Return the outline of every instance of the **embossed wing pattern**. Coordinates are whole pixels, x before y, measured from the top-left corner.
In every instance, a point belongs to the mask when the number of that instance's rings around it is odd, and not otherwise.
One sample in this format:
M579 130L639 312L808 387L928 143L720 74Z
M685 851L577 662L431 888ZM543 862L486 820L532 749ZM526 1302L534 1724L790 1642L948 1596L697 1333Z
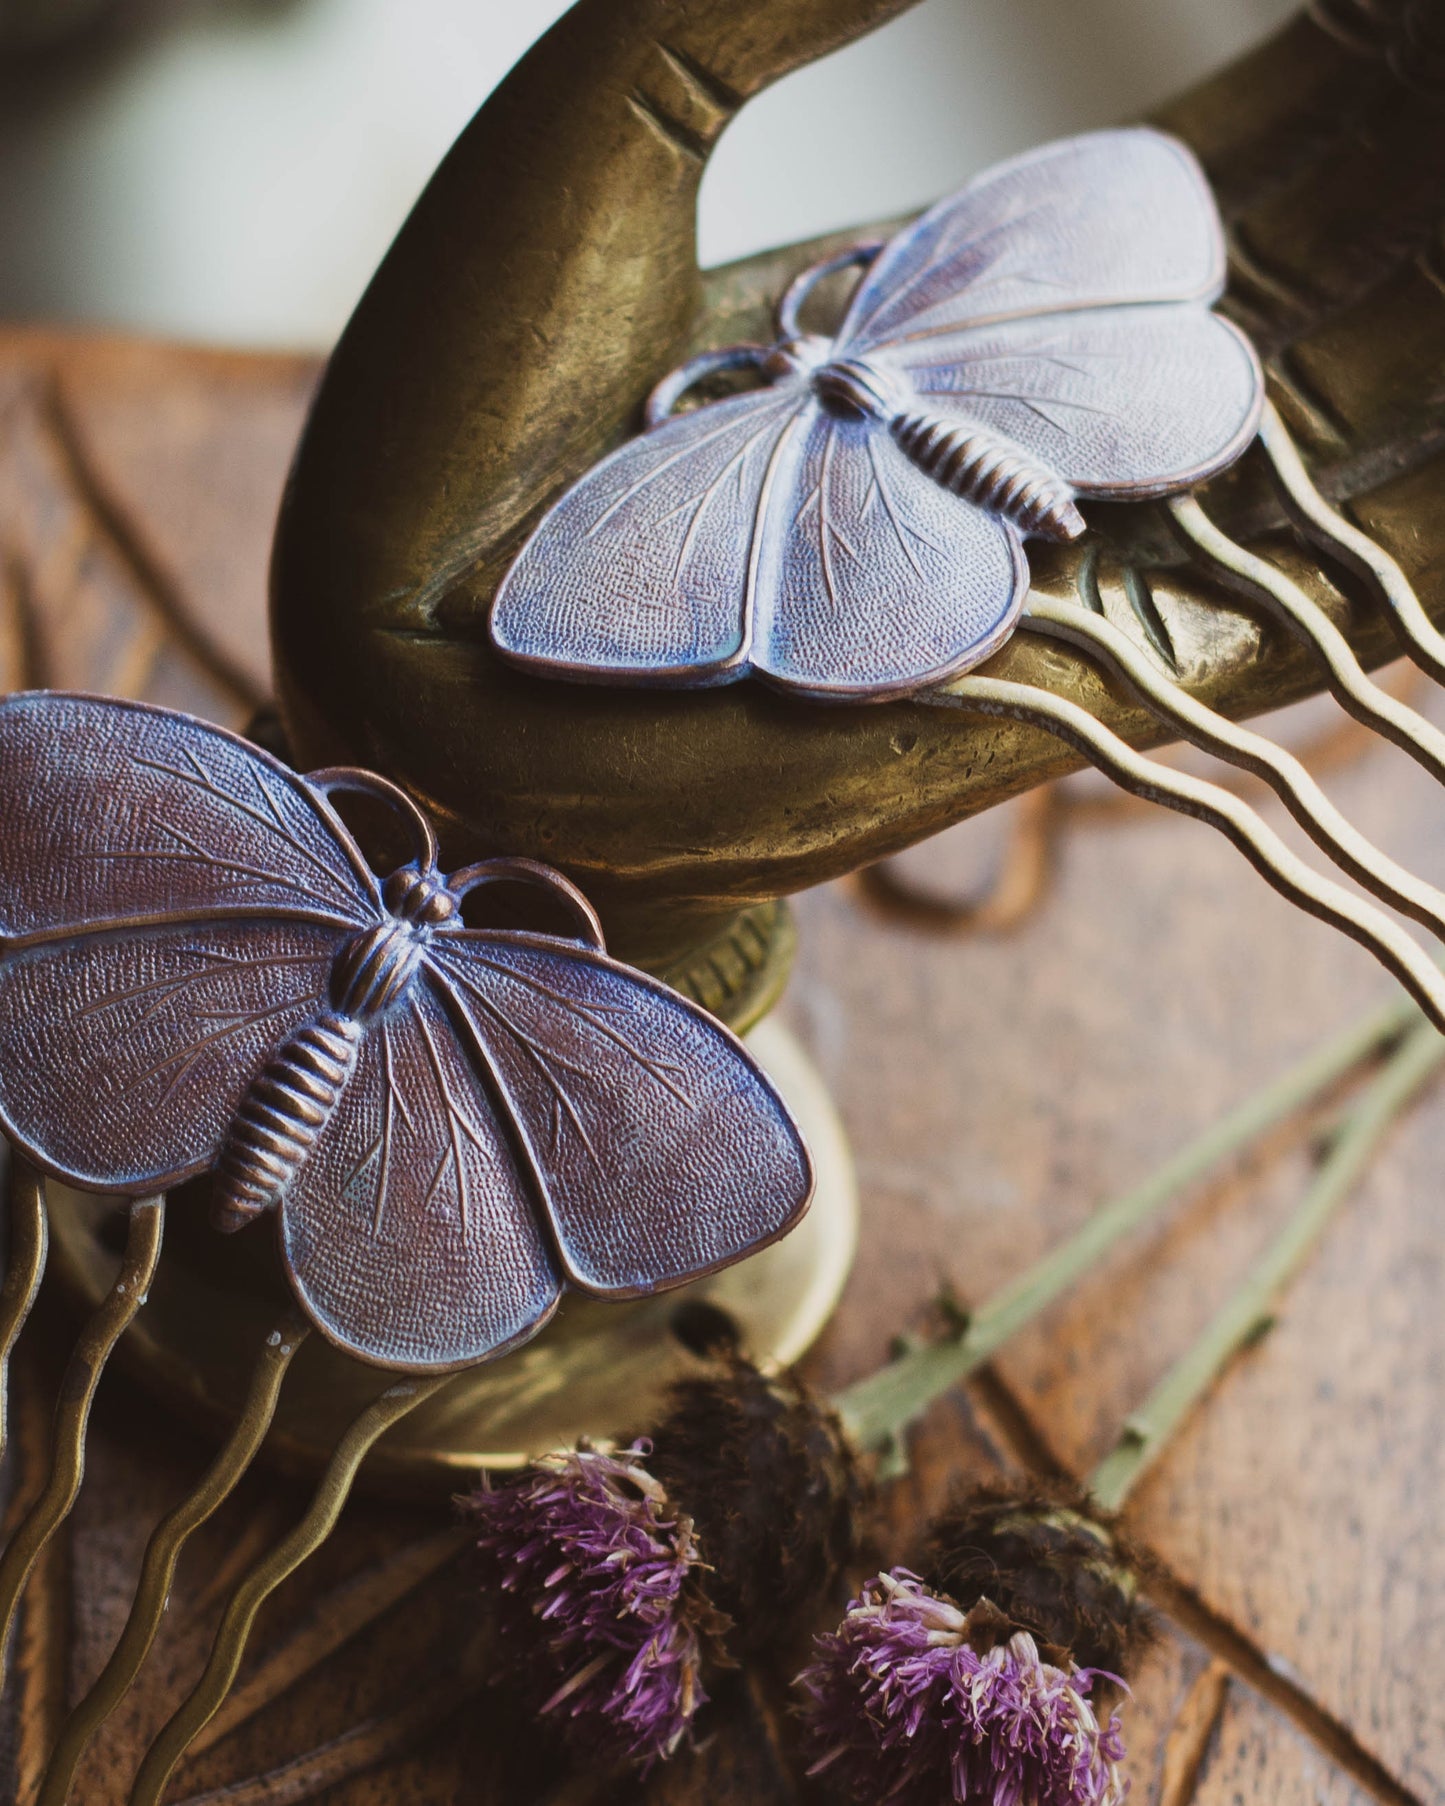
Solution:
M786 1232L808 1202L811 1168L785 1106L746 1052L721 1025L659 984L605 957L591 907L560 875L527 861L497 861L443 878L429 825L402 792L369 774L339 770L303 780L237 737L163 710L68 695L24 694L0 701L0 929L0 1127L39 1167L87 1188L136 1196L214 1167L213 1219L226 1230L275 1211L283 1254L300 1301L327 1337L364 1358L398 1369L458 1367L515 1345L547 1320L567 1278L592 1290L635 1295L711 1271ZM460 925L465 893L498 880L542 886L576 917L582 938L472 933ZM418 854L380 885L326 795L358 789L400 814Z
M497 649L526 667L572 680L692 686L756 674L792 692L821 698L884 701L937 685L980 663L1010 634L1028 592L1024 537L1074 538L1084 530L1075 496L1129 499L1177 492L1221 470L1247 447L1259 421L1263 377L1247 340L1207 308L1224 284L1223 238L1208 187L1189 150L1154 130L1134 129L1068 139L1000 166L936 207L873 256L834 340L801 330L798 309L812 284L850 260L846 252L799 276L779 306L776 346L736 346L704 354L658 385L649 415L665 414L697 379L752 364L770 387L675 416L605 459L546 515L499 587L491 619Z

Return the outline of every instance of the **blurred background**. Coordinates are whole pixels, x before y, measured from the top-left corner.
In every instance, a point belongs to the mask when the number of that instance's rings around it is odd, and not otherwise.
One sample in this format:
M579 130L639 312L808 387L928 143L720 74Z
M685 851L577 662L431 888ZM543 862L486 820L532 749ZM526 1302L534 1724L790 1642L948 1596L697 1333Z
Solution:
M319 349L332 341L428 174L487 93L565 7L565 0L0 0L0 317L89 321L213 342ZM1135 115L1242 49L1293 12L1297 0L930 0L870 38L792 77L748 107L723 140L703 183L700 250L706 263L927 202L996 157L1057 134Z

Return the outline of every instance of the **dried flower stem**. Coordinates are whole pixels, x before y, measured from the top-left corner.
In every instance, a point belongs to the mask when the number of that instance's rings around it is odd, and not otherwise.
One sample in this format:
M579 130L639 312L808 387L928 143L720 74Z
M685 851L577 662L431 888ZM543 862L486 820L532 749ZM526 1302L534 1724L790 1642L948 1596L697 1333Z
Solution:
M1315 1177L1281 1234L1270 1244L1241 1285L1136 1412L1130 1415L1116 1444L1096 1470L1089 1487L1094 1500L1105 1512L1119 1511L1131 1489L1156 1458L1177 1427L1238 1351L1268 1331L1273 1324L1279 1295L1309 1253L1400 1112L1445 1059L1445 1038L1424 1022L1411 1032L1345 1117Z
M832 1402L855 1445L864 1450L889 1450L932 1401L989 1360L1008 1338L1031 1321L1133 1229L1220 1162L1311 1101L1362 1062L1384 1049L1422 1020L1419 1009L1399 997L1369 1014L1233 1109L1134 1188L1102 1206L1081 1229L972 1314L960 1334L917 1348L838 1394Z

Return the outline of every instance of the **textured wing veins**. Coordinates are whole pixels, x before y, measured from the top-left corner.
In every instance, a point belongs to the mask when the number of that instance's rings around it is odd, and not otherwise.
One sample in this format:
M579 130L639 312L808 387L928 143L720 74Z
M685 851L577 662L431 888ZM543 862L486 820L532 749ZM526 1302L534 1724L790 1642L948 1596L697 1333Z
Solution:
M1017 401L1058 432L1067 432L1067 428L1054 418L1039 399L1018 391L1003 391L975 388L948 391L953 396ZM1044 398L1052 405L1114 419L1118 417L1116 411L1057 396Z
M315 904L316 899L299 885L270 872L240 860L230 859L209 850L173 823L162 820L156 824L162 832L173 836L183 850L178 852L175 847L155 847L109 851L99 850L87 852L86 858L96 861L141 861L196 865L227 872L288 891L309 903Z
M280 804L265 777L264 770L253 765L248 768L265 805L264 811L246 799L225 789L204 766L190 747L181 750L190 771L159 761L136 756L134 763L198 789L249 819L268 832L276 835L298 856L320 873L353 905L356 896L340 879L331 865L299 839L286 823ZM275 883L281 882L273 873L268 881ZM287 886L304 895L298 886Z
M473 951L472 956L476 962L506 979L519 983L555 1004L593 1029L595 1033L617 1046L637 1063L647 1075L673 1095L686 1107L692 1107L694 1099L666 1076L669 1072L682 1073L687 1070L684 1064L654 1059L638 1048L614 1026L598 1018L592 1006L583 1004L528 974L490 960L483 954ZM462 978L462 983L475 994L475 988Z
M596 535L611 517L660 477L684 459L705 448L733 429L735 422L729 419L698 438L685 444L652 469L644 473L608 507L586 531L585 536L590 539Z
M875 497L884 509L900 548L915 574L921 578L923 573L909 538L915 538L935 552L940 550L934 541L903 521L889 492L882 468L879 463L876 443L870 434L867 442L872 479L859 514L866 514Z
M411 1004L426 1050L441 1102L447 1117L449 1145L443 1152L425 1193L424 1204L429 1203L437 1191L449 1162L455 1165L459 1218L464 1234L469 1229L470 1201L462 1143L463 1136L480 1151L486 1152L483 1143L456 1102L424 1013L414 998Z
M136 1076L128 1088L132 1090L175 1065L178 1069L157 1107L162 1107L169 1102L196 1064L209 1049L262 1022L296 1008L323 1003L326 992L317 992L279 1003L257 1012L217 1014L209 1019L222 1020L226 1024Z
M1022 224L1035 214L1044 211L1050 203L1036 202L1003 218L961 243L952 243L962 222L957 218L947 227L931 253L917 271L899 288L886 292L850 337L855 337L886 306L894 306L906 299L920 284L936 274L940 266L965 250L981 251L988 241ZM962 293L978 290L981 278L988 276L1011 248L1006 242L964 276L955 288L924 310L925 314L955 299ZM957 331L957 323L945 327L918 331L887 342L902 343L920 337L935 336L940 330Z
M769 429L771 422L769 417L746 441L696 497L690 497L660 517L659 524L664 524L691 510L689 522L674 563L673 580L678 581L693 548L706 508L721 490L730 475L736 471L741 494L743 468L747 458Z
M145 997L153 997L154 1001L141 1017L141 1024L148 1022L169 1002L192 987L223 976L228 969L248 968L255 963L246 957L212 949L196 949L193 956L213 963L191 973L156 978L120 991L111 992L81 1007L77 1014L84 1017ZM315 964L317 955L308 953L269 956L266 964L270 967Z
M1119 362L1125 354L1085 348L1072 349L1068 359L1036 347L1026 352L1018 349L1002 352L949 357L925 362L910 362L907 367L911 376L926 371L945 369L955 370L961 367L969 369L989 364L1026 362L1051 365L1078 375L1087 376L1092 373L1069 359L1076 358L1088 358Z
M817 514L820 557L830 601L836 606L836 589L830 551L831 545L837 544L856 564L859 560L859 552L829 512L827 487L832 465L834 444L833 427L829 426L819 477L794 513L793 530L798 531L811 514Z
M828 517L828 486L835 443L835 426L830 422L825 433L817 493L820 561L830 604L836 612L838 605L837 589L832 563L830 523Z
M460 978L460 984L491 1019L512 1038L536 1069L551 1093L549 1125L550 1154L555 1158L560 1150L563 1111L567 1115L598 1171L603 1171L601 1160L572 1098L552 1068L554 1064L565 1070L582 1073L585 1068L567 1060L554 1050L543 1047L515 1023L483 992L465 978Z

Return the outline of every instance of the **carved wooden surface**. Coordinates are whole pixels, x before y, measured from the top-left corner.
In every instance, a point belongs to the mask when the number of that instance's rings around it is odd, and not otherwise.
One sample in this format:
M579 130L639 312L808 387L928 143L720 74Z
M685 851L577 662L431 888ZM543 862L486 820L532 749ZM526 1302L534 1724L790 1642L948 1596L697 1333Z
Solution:
M1041 894L1009 932L942 935L879 911L855 882L803 899L801 962L786 1005L841 1103L859 1159L865 1206L863 1251L842 1308L810 1365L824 1384L842 1383L883 1359L894 1332L927 1327L941 1281L976 1301L1382 987L1369 959L1277 901L1215 837L1177 819L1089 804L1059 811ZM1127 1713L1137 1800L1161 1806L1357 1806L1445 1797L1445 1563L1439 1531L1445 1463L1437 1428L1445 1378L1440 1172L1445 1156L1445 1099L1435 1092L1402 1127L1291 1293L1274 1334L1236 1364L1134 1499L1130 1523L1161 1564L1166 1633ZM263 568L271 518L313 371L307 362L0 333L0 683L56 683L149 696L239 724L265 693ZM550 1733L522 1731L505 1694L473 1686L459 1654L476 1612L464 1565L455 1562L183 1771L177 1800L308 1758L288 1774L225 1792L232 1806L323 1798L340 1806L519 1806L522 1801L788 1802L812 1799L790 1759L786 1696L769 1676L740 1677L720 1701L704 1746L638 1789L567 1769ZM912 1474L889 1494L882 1537L896 1559L955 1480L1003 1467L1087 1469L1299 1194L1310 1137L1297 1127L1141 1235L923 1428ZM208 1450L113 1374L103 1386L83 1501L34 1594L16 1648L7 1752L23 1799L49 1728L93 1678L122 1622L147 1529L199 1472ZM302 1492L255 1474L186 1554L155 1657L89 1759L75 1797L105 1806L197 1673L228 1586L300 1513ZM361 1502L332 1541L269 1605L253 1645L251 1668L319 1615L332 1622L387 1557L444 1527L444 1517ZM1377 750L1332 775L1334 792L1382 844L1445 879L1438 799L1405 759ZM22 1495L44 1459L45 1411L65 1326L49 1309L21 1369L12 1480ZM994 853L953 840L913 856L912 880L948 884Z

